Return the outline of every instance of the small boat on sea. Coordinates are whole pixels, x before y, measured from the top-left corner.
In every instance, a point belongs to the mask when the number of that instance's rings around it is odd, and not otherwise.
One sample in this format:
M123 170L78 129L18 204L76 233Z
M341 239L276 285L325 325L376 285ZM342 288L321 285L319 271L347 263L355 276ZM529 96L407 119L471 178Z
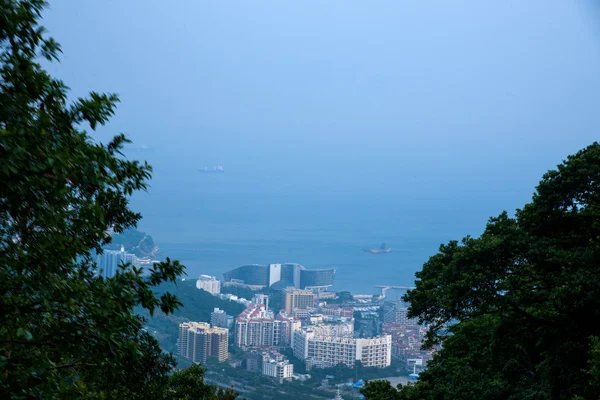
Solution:
M375 248L364 250L372 254L378 254L387 253L391 252L391 248L387 247L385 243L382 243L380 247L379 248Z
M199 169L198 171L202 173L224 173L224 169L223 166L219 165L218 165L211 168L207 167L202 168L204 169Z

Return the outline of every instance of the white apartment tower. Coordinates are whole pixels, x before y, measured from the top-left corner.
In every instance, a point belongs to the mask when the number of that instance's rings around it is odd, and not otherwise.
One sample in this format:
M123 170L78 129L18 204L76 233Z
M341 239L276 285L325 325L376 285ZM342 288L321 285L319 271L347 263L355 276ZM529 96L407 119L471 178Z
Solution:
M103 250L102 254L98 255L97 261L97 265L98 271L101 276L105 278L111 278L115 276L117 272L120 264L128 262L127 256L132 256L125 252L124 248L121 247L120 251L114 250Z
M200 276L196 283L196 287L199 289L202 289L214 295L220 293L221 287L221 282L212 276L206 275L200 275Z
M281 311L276 317L272 312L267 309L265 304L251 304L236 318L235 327L235 342L237 346L245 348L252 347L289 346L291 342L293 332L300 328L300 321Z
M263 361L262 367L263 369L262 371L264 375L279 379L281 381L285 379L291 379L293 376L293 364L290 364L287 360L283 361L271 360Z

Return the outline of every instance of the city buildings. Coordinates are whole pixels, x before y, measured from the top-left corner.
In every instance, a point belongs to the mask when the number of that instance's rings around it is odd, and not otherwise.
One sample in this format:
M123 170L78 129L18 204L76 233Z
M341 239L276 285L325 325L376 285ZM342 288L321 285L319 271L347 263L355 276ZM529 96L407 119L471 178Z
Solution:
M293 351L295 356L305 361L307 369L332 367L339 364L344 364L353 369L357 361L361 361L362 366L383 368L391 365L391 335L372 338L357 338L326 336L320 335L318 330L306 328L294 332Z
M284 308L286 313L291 314L297 309L305 310L313 307L315 295L313 291L307 290L297 289L293 287L288 287L283 290L283 298Z
M338 316L342 317L353 318L354 311L352 307L341 307L335 304L327 304L319 307L319 312L324 315L331 316Z
M292 314L295 318L301 319L305 319L309 318L314 311L314 309L307 309L295 308Z
M244 355L244 360L245 366L248 371L263 373L264 375L279 379L281 382L285 379L292 379L293 375L293 365L281 354L270 351L262 351L252 350Z
M223 300L228 300L236 302L245 306L252 304L252 301L244 298L240 298L237 296L230 293L222 293L215 295L218 297Z
M350 337L354 337L354 319L352 318L318 315L312 315L309 320L310 324L305 326L305 328L315 332L316 335L323 336Z
M232 327L233 323L233 317L227 314L222 310L218 308L214 308L214 310L211 314L211 325L214 327L228 328L228 329Z
M384 322L382 328L384 334L389 334L392 338L392 356L403 361L410 359L427 359L431 358L430 352L422 350L421 347L426 331L425 327L418 325L418 320L414 319L408 318L408 305L401 300L398 300L384 303Z
M245 366L246 370L253 372L262 372L262 364L263 358L262 353L256 350L251 350L251 351L244 353L244 358L243 362Z
M99 275L105 278L110 278L115 276L119 268L122 263L128 263L135 264L136 260L135 255L126 253L123 247L119 251L115 250L103 250L103 253L98 255L97 262L97 268Z
M282 289L289 286L303 289L310 288L317 291L324 290L333 285L335 274L335 269L325 269L309 270L299 264L289 263L284 264L252 265L245 265L224 273L224 281L235 284L256 288L271 287L275 289Z
M275 316L274 327L274 339L275 337L274 346L291 346L293 335L295 331L301 328L301 321L298 319L284 312L280 312Z
M325 300L334 299L338 296L337 295L335 292L319 291L315 293L317 294L316 295L318 300Z
M384 302L384 323L406 325L418 325L418 320L408 318L408 305L401 300L397 300L392 302Z
M286 346L290 346L293 331L300 329L300 321L288 315L284 312L281 312L275 316L273 312L268 309L268 302L259 304L251 304L236 318L235 327L235 344L239 347L243 348L254 347Z
M262 373L267 376L275 378L281 381L286 380L291 380L293 376L293 365L287 360L278 360L271 358L267 360L263 360L262 367Z
M200 322L187 322L179 325L179 338L177 344L179 354L184 357L191 359L194 363L205 363L208 358L212 356L216 357L221 361L227 360L228 356L228 329L216 327L211 328L208 323Z
M221 282L212 276L206 275L200 275L200 276L196 283L196 287L199 289L202 289L214 295L219 294L221 289Z
M316 290L322 290L327 288L333 285L333 281L335 276L335 269L317 269L313 270L302 270L300 282L300 288L310 288Z
M410 359L421 359L428 360L432 358L434 350L423 350L421 347L427 330L425 327L416 325L392 324L384 323L382 329L384 334L390 335L392 338L392 356L403 361Z

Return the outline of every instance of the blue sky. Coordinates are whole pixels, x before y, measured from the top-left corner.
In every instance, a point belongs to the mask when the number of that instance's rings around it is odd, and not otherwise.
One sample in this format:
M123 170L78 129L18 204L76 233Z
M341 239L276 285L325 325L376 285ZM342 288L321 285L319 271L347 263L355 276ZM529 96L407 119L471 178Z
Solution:
M541 175L569 155L600 137L600 33L597 10L588 3L553 0L509 1L353 1L345 0L231 1L165 0L89 1L53 1L44 23L64 48L62 62L49 68L80 96L91 90L117 92L123 100L113 121L97 134L100 139L125 131L138 145L146 145L155 151L140 153L155 165L155 186L188 179L203 165L223 164L240 188L267 193L282 191L293 193L395 194L416 193L479 201L500 201L515 207L527 200Z

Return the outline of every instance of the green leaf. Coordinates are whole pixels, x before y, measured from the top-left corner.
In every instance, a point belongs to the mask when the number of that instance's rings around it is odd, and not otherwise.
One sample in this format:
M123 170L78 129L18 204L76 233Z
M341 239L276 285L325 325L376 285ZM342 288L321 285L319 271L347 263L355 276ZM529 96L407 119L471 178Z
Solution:
M27 330L21 327L17 329L17 336L20 337L21 337L28 341L31 341L33 337L31 333Z

